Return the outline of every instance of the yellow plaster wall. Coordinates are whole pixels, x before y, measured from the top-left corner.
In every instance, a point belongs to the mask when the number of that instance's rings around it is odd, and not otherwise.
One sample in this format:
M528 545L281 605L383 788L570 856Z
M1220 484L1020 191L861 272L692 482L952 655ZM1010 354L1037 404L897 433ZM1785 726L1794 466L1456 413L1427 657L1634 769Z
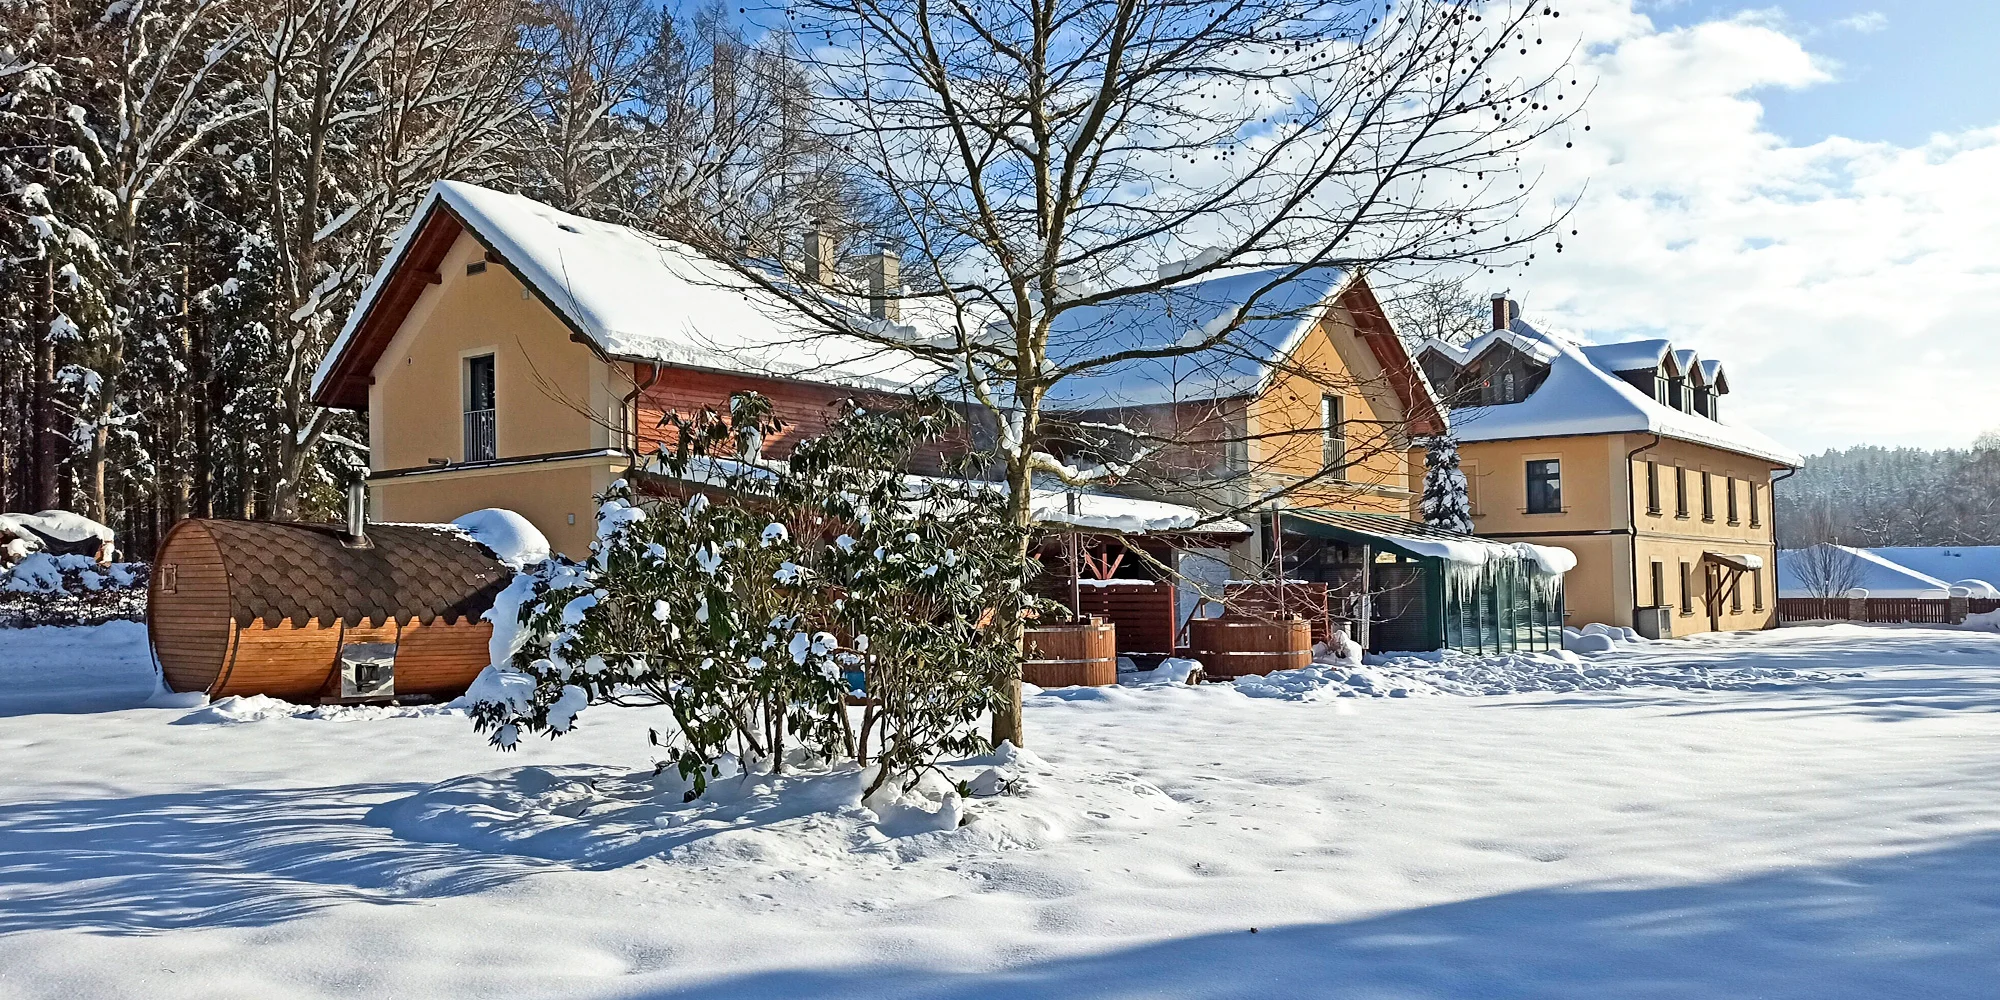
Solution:
M1775 627L1775 540L1771 517L1771 462L1710 447L1637 433L1464 443L1459 451L1473 501L1475 532L1491 537L1563 546L1577 553L1579 565L1565 580L1570 625L1603 623L1630 626L1634 608L1651 604L1651 561L1659 558L1667 567L1667 595L1677 636L1711 630L1700 566L1703 551L1757 555L1766 566L1761 573L1741 575L1742 611L1731 613L1726 597L1717 611L1722 631ZM1526 462L1552 458L1561 461L1563 512L1553 514L1526 513ZM1693 614L1679 614L1679 562L1689 561L1695 576ZM1677 465L1688 470L1689 515L1676 517L1672 469ZM1649 513L1645 474L1648 459L1659 462L1661 513ZM1713 476L1714 519L1702 520L1699 473L1705 469ZM1732 477L1738 497L1738 523L1728 523L1726 490ZM1748 482L1760 483L1756 526L1751 525ZM1752 586L1763 590L1763 601L1756 601Z
M1291 506L1316 506L1407 514L1413 507L1411 453L1405 432L1403 406L1371 349L1359 337L1354 323L1343 308L1331 308L1290 356L1286 370L1277 374L1265 392L1251 403L1247 417L1250 467L1255 473L1281 478L1307 477L1322 470L1321 395L1329 393L1343 397L1349 455L1356 462L1347 469L1346 482L1307 489L1287 504ZM1421 486L1421 451L1417 451L1416 483Z
M622 460L598 458L517 466L457 469L395 477L371 482L371 514L378 520L397 522L444 522L481 508L500 507L517 511L543 532L555 550L577 559L587 556L595 534L594 497L605 490L623 467Z
M571 341L569 329L500 264L489 264L483 273L468 276L465 265L482 259L484 248L469 234L462 234L440 266L441 283L427 288L377 363L370 392L370 467L377 471L423 467L435 459L463 462L464 358L491 352L495 357L497 456L504 458L609 447L621 415L622 394L611 383L613 371L584 345Z

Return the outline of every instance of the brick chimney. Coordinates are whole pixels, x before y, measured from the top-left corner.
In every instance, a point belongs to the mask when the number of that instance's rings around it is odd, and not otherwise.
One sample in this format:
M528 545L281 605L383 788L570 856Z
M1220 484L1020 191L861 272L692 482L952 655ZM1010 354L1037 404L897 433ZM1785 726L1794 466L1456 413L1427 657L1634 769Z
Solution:
M1513 321L1517 316L1518 306L1503 294L1492 296L1492 321L1494 330L1503 330L1510 329Z
M885 245L869 259L867 267L868 292L870 299L870 313L875 319L896 322L900 321L900 303L897 297L901 293L900 270L900 257L889 247Z

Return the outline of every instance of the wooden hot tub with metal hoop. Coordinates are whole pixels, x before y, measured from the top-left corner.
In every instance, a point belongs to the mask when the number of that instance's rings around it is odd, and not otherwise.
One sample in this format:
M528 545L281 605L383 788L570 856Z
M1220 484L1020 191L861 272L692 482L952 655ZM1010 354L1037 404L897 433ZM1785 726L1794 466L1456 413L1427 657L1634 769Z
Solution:
M175 524L159 546L149 586L148 636L168 687L178 692L205 692L211 697L260 694L297 702L347 702L456 697L487 664L492 625L480 619L514 575L494 552L447 525L369 524L359 530L328 524L192 519Z

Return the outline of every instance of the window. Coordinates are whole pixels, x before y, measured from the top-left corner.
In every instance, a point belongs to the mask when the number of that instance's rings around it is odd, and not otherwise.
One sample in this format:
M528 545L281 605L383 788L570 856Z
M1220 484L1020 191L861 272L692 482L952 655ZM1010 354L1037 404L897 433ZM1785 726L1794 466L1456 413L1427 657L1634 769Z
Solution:
M1321 415L1323 466L1332 471L1332 478L1345 479L1346 447L1344 420L1344 401L1340 396L1328 394L1322 396Z
M1655 608L1667 606L1667 597L1666 574L1664 562L1654 561L1651 564L1651 602L1650 606Z
M1743 611L1741 595L1743 583L1743 574L1738 572L1731 588L1730 603L1730 610L1732 614L1739 614Z
M1763 611L1765 607L1764 592L1762 585L1762 575L1761 568L1751 570L1753 611Z
M1538 460L1526 462L1527 513L1558 513L1562 511L1560 467L1560 460Z
M1737 482L1732 476L1725 479L1727 523L1731 525L1738 525L1740 521L1737 493Z
M1761 526L1760 507L1760 495L1761 489L1759 483L1751 482L1749 486L1749 525L1754 528Z
M469 462L494 460L497 456L495 425L496 392L495 383L495 359L492 354L466 358L464 370L464 439L463 460Z
M1687 484L1686 471L1684 467L1676 466L1674 471L1675 477L1676 505L1676 517L1686 519L1689 515Z
M1671 396L1671 384L1668 378L1662 373L1656 372L1654 383L1654 398L1663 405L1669 405Z
M1691 564L1682 561L1679 565L1680 581L1680 606L1679 610L1681 615L1693 615L1693 574Z
M1704 469L1700 474L1702 511L1702 521L1711 522L1715 521L1712 485L1712 474Z
M1510 403L1517 402L1515 374L1511 371L1503 373L1502 382L1502 394L1503 402Z
M1649 514L1658 516L1662 512L1661 505L1658 463L1649 459L1646 463L1646 482L1647 510Z

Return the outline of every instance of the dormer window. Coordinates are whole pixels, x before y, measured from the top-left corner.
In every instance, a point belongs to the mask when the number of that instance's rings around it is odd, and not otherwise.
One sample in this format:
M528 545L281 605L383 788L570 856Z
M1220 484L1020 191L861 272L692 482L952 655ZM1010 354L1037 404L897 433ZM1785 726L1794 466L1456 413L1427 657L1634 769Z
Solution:
M1672 385L1667 375L1662 371L1655 371L1654 397L1657 402L1663 405L1672 405Z

